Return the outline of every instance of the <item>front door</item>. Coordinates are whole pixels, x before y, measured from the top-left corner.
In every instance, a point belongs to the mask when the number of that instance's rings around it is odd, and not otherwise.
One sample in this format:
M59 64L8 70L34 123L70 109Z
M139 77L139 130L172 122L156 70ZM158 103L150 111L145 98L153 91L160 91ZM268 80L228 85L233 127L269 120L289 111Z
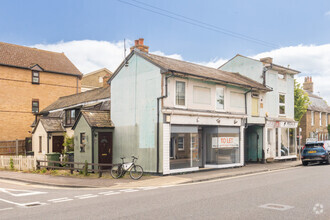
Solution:
M62 136L53 136L52 138L53 142L52 140L53 148L53 152L57 152L62 154L62 152L64 149L63 142L64 144L64 137Z
M104 163L111 164L112 162L112 132L99 132L98 135L98 149L99 153L98 155L99 163ZM110 168L112 167L107 167ZM104 168L106 168L105 166Z

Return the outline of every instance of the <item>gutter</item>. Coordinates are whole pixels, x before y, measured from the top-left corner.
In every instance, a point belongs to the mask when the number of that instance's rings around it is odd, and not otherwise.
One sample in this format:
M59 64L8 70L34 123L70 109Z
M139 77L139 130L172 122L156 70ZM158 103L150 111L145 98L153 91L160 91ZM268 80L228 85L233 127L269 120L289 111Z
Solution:
M160 148L159 143L159 129L160 131L159 124L159 115L160 117L159 110L159 102L160 100L168 97L168 84L167 82L168 78L172 77L174 75L172 71L171 75L165 77L165 95L157 98L157 174L159 174L159 153L160 149L158 148Z

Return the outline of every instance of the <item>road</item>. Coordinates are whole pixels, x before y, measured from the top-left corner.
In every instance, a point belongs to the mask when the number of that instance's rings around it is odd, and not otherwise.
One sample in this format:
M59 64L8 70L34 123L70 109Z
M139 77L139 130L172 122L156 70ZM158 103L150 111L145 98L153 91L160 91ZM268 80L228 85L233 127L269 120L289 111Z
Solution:
M324 165L316 165L305 167L300 167L284 170L244 176L199 183L173 186L129 189L120 190L100 189L82 189L54 188L25 184L9 181L0 180L0 219L330 219L330 166Z

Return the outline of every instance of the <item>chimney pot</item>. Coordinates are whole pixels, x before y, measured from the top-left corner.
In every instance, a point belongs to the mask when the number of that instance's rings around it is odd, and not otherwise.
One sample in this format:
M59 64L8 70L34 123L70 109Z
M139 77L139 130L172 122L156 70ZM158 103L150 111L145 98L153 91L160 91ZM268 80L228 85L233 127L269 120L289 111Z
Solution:
M273 58L269 57L264 57L266 58L260 58L260 61L264 63L269 63L270 65L273 61Z
M303 84L303 89L312 93L313 93L313 86L312 77L307 77L309 76L305 77L305 82Z
M139 38L139 45L143 45L144 43L144 39L143 38Z

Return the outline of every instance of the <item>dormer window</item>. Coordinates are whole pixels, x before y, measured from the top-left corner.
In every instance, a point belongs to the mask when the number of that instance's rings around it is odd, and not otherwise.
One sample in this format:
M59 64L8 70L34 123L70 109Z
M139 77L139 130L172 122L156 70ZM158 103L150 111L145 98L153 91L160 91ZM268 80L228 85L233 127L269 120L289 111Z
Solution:
M66 116L65 114L66 120L66 125L73 125L75 121L76 117L76 114L75 109L71 109L73 110L66 110Z
M40 82L39 72L37 71L32 71L32 84L39 84Z

